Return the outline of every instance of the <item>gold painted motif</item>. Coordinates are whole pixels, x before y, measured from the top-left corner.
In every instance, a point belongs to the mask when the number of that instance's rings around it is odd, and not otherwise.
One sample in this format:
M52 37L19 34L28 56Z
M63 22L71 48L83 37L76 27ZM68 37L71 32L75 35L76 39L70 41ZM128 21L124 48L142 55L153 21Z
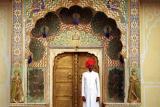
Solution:
M13 77L11 79L11 103L20 103L24 102L24 97L22 85L22 79L20 75L20 73L17 69L16 71L15 69Z

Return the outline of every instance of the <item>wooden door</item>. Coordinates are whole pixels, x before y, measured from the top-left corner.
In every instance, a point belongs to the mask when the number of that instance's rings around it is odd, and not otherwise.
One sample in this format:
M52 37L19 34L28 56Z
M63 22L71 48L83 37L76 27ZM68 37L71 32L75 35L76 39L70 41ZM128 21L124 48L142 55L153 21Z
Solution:
M88 57L93 57L96 61L95 71L99 71L98 70L97 58L93 55L88 53L65 53L58 55L55 59L54 63L54 68L53 75L54 73L53 91L54 89L53 98L53 107L82 107L81 90L81 81L82 73L88 70L86 69L85 65L85 61L86 61Z
M55 58L54 71L54 81L53 88L54 90L53 97L54 95L53 100L54 100L53 103L54 106L52 107L75 107L71 105L73 105L73 93L72 95L73 89L73 55L71 54L66 53L64 54L59 55Z

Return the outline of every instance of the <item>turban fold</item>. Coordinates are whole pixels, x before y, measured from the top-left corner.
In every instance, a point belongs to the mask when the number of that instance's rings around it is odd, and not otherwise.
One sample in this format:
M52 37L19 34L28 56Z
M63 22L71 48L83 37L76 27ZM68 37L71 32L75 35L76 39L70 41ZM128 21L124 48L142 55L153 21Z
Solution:
M88 68L91 64L92 66L95 65L95 60L92 58L88 58L86 62L86 67Z

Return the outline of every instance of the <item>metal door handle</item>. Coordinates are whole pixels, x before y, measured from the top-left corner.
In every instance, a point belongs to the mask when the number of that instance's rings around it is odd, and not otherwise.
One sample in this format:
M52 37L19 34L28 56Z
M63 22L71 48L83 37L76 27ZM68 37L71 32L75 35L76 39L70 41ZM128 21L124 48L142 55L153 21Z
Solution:
M69 72L67 78L70 79L72 79L72 74L70 73Z

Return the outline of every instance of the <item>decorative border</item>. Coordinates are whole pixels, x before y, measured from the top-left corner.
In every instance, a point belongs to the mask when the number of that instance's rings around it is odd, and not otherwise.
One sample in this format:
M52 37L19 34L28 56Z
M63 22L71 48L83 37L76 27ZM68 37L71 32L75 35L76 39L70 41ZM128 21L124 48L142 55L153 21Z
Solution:
M129 29L130 27L129 40L130 38L129 43L129 59L130 59L129 63L130 67L136 68L138 71L140 67L140 37L139 28L140 30L139 25L139 0L130 0L130 24Z
M23 60L23 28L22 17L23 19L22 14L23 16L22 11L22 1L20 0L13 0L13 34L11 38L12 38L11 43L12 48L11 53L11 60L12 72L15 68L16 69L22 68L23 64L22 66L23 62L22 64Z

